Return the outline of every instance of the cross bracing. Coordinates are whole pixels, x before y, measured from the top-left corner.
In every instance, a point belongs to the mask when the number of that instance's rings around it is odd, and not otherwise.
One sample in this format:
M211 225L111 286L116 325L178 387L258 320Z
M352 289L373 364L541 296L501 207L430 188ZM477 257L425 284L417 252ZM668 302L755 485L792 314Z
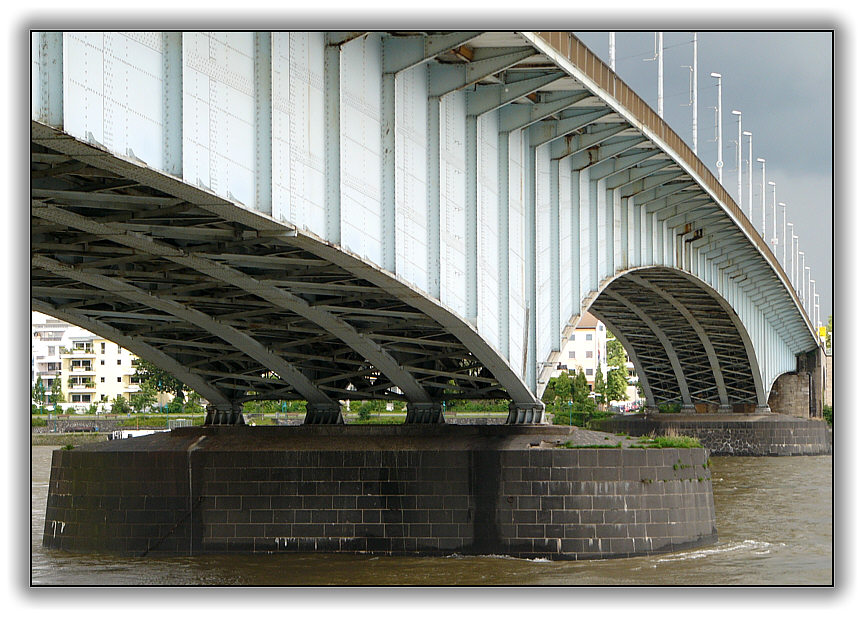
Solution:
M345 398L387 397L429 406L450 398L509 398L526 409L536 405L564 337L592 303L630 351L651 400L714 404L765 403L767 387L817 342L805 311L776 259L731 198L677 135L576 39L564 33L506 32L184 33L156 33L146 54L124 33L34 33L34 59L31 182L33 299L47 311L95 324L141 344L152 357L172 358L207 384L222 405L250 398L305 398L326 405ZM73 63L61 63L81 46L101 57L110 77L116 49L125 48L124 68L163 97L131 99L109 78L98 80Z

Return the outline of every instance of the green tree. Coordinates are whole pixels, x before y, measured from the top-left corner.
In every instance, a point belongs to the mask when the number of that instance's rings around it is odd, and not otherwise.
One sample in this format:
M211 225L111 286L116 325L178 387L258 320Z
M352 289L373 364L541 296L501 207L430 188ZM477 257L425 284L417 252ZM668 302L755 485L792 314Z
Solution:
M594 385L594 391L596 395L595 399L599 405L604 406L607 402L607 396L606 383L601 365L598 363L596 369Z
M578 412L589 413L596 411L596 405L590 394L590 388L584 373L580 367L577 373L573 379L574 383L574 406Z
M41 413L44 412L44 408L46 388L43 382L41 376L37 376L37 380L35 385L33 391L31 398L38 403L39 412Z
M197 392L191 391L188 396L187 399L183 405L183 412L185 413L196 414L201 413L205 410L201 404L201 397Z
M141 388L138 392L131 395L130 400L131 407L137 414L156 403L157 399L156 390L149 385L150 384L145 382L141 384Z
M628 374L627 365L627 357L622 344L613 335L607 335L607 364L611 367L606 376L606 397L608 401L616 401L625 400L627 396Z
M832 346L833 324L833 314L828 316L828 323L826 329L826 348L828 351L832 351Z
M149 385L153 390L160 392L171 393L182 402L184 399L184 384L168 372L158 367L154 364L146 360L138 358L135 375L141 381L142 385Z
M118 394L112 402L111 409L112 414L124 414L128 413L130 409L129 404L126 399L122 395Z
M59 403L65 402L65 398L62 392L61 380L59 376L57 376L53 380L49 397L49 401L52 405L55 412Z

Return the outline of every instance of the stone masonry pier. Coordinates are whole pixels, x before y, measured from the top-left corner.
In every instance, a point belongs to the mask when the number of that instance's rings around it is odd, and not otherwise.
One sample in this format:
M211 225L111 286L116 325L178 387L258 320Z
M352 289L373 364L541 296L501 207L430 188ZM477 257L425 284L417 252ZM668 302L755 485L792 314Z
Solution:
M43 542L46 547L78 552L109 552L134 555L244 552L341 552L398 555L505 554L523 558L594 559L657 553L713 543L717 538L710 470L705 449L631 449L636 441L569 427L533 426L342 426L284 427L198 427L56 451L53 458Z
M598 421L591 425L596 429L613 433L625 433L631 436L668 434L673 431L679 435L698 438L711 455L760 456L822 455L833 453L832 438L825 421L818 419L809 419L777 414L671 414L652 414L620 415Z

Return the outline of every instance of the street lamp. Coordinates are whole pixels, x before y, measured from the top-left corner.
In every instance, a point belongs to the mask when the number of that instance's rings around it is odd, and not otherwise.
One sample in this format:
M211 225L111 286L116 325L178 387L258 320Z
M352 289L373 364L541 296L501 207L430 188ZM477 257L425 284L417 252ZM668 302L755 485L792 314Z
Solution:
M742 112L738 110L734 110L730 113L738 117L738 139L736 143L737 169L737 199L739 207L741 206L742 202Z
M786 255L786 204L781 201L778 205L782 208L783 218L783 222L782 226L783 232L783 268L785 272L786 265L785 267Z
M773 234L771 240L772 248L776 256L776 244L777 240L776 233L776 185L773 181L769 181L768 184L772 190L772 206L773 228Z
M762 165L762 182L761 186L762 210L762 236L764 240L765 234L766 220L765 216L766 204L766 163L765 159L761 158L757 158L757 162L760 162Z
M717 145L718 149L716 166L718 170L718 178L722 187L722 168L723 168L722 153L722 75L718 73L713 72L709 75L718 80L718 105L717 110L718 134Z
M798 253L798 236L793 234L792 237L792 253L791 258L793 289L798 287L797 273L798 273L797 257Z
M748 219L752 222L752 133L748 131L743 131L743 135L749 138L748 143L749 143L748 160Z

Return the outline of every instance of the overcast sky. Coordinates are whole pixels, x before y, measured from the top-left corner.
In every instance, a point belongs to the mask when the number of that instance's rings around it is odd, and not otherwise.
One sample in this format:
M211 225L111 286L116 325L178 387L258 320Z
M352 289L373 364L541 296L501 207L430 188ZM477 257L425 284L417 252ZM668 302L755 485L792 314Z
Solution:
M722 75L723 185L734 199L737 195L736 146L738 121L732 110L742 111L742 130L753 132L753 218L757 229L761 231L761 166L755 159L766 159L766 180L776 182L776 202L786 204L787 222L791 222L820 297L821 318L824 324L832 310L832 32L708 32L698 32L698 155L716 175L717 145L715 138L717 95L717 79L709 77L713 71ZM674 31L663 33L664 119L692 148L692 109L689 83L693 61L692 31ZM658 64L655 58L655 33L646 31L615 32L615 71L648 103L657 110ZM609 32L575 32L603 60L609 64ZM768 238L773 234L772 194L770 187L766 196ZM782 209L777 206L778 255L782 262ZM747 163L743 165L742 208L747 213ZM743 155L746 160L749 141L743 138Z

